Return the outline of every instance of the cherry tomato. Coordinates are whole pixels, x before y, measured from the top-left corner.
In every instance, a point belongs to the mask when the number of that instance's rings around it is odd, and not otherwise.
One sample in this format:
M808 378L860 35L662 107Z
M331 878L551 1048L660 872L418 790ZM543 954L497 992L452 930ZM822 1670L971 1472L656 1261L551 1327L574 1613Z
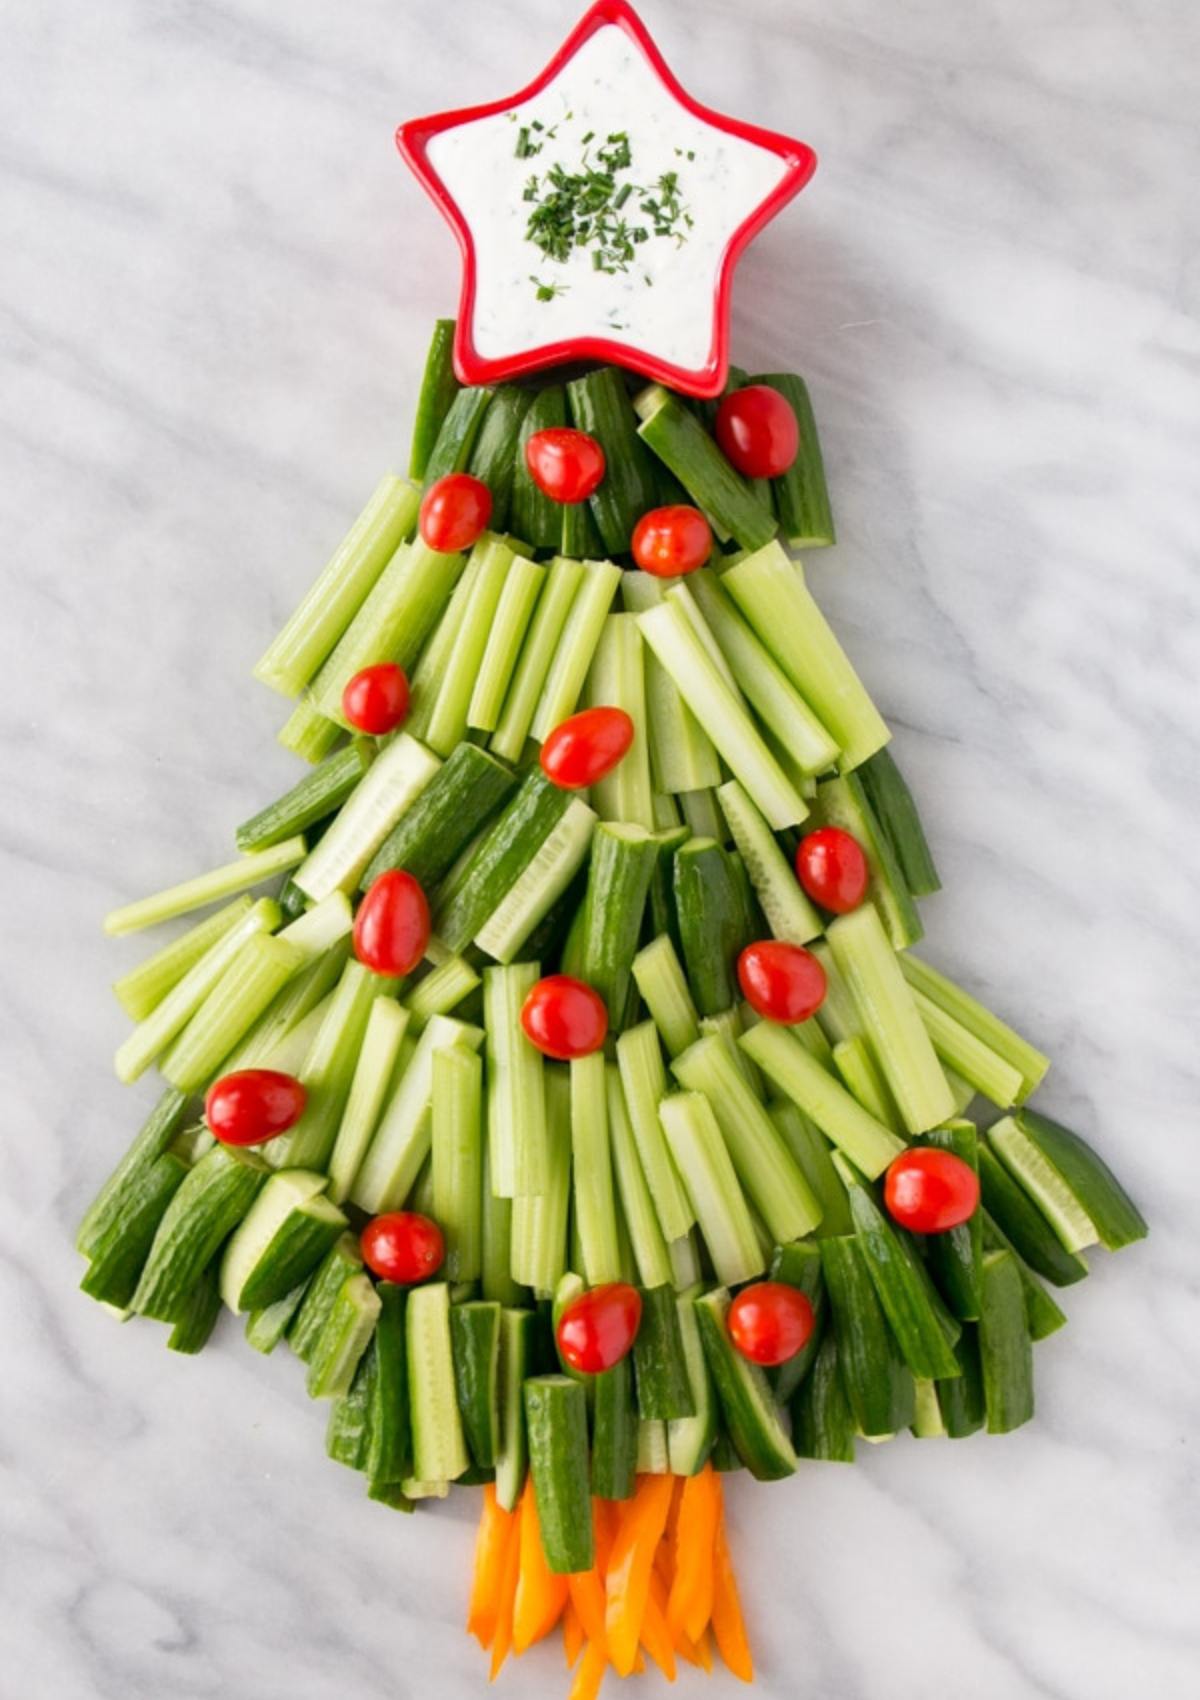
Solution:
M409 685L405 672L397 664L388 662L367 667L354 674L344 688L342 696L343 715L352 727L366 734L382 736L396 729L407 716L409 704Z
M437 480L424 494L420 508L420 535L428 548L441 552L455 552L471 547L488 526L492 510L492 493L483 482L465 473L454 473Z
M356 959L375 972L389 977L409 974L423 958L430 934L430 914L424 891L414 876L404 870L391 870L379 876L369 888L356 915L353 932L354 951Z
M522 1007L521 1022L527 1038L544 1054L561 1062L593 1053L603 1045L609 1021L604 1000L590 985L568 975L559 974L543 978L529 992Z
M555 785L568 790L591 786L614 768L630 749L635 733L634 723L628 713L619 707L597 706L579 712L561 723L550 732L542 747L540 760L543 771Z
M756 1012L765 1019L788 1024L798 1023L810 1018L823 1003L826 991L826 976L820 961L805 948L779 940L769 939L755 942L745 948L738 958L738 977L743 993Z
M592 494L604 478L606 467L604 452L599 442L587 433L576 429L562 427L546 429L532 433L525 445L526 465L535 484L551 500L564 504L581 502Z
M975 1213L980 1197L979 1179L971 1166L955 1154L936 1147L915 1147L904 1152L891 1163L885 1176L884 1197L889 1214L903 1227L920 1234L940 1233L965 1223Z
M837 914L844 914L857 908L865 897L869 879L869 869L864 851L856 839L841 828L826 827L808 834L801 840L796 852L795 867L799 881L810 898L825 909Z
M205 1101L205 1118L214 1137L222 1143L233 1146L255 1145L274 1138L291 1128L302 1115L306 1101L305 1087L290 1074L268 1069L246 1069L223 1076L209 1087Z
M602 1373L617 1364L631 1349L637 1336L642 1310L641 1296L634 1287L622 1282L614 1282L591 1289L564 1309L557 1328L557 1342L563 1359L575 1370L588 1374Z
M397 1211L375 1216L361 1232L360 1247L365 1264L381 1279L400 1284L413 1285L428 1279L442 1266L445 1254L444 1236L438 1224L428 1217L415 1212Z
M733 1344L743 1357L762 1366L776 1366L794 1357L808 1343L815 1321L813 1306L807 1296L796 1288L781 1282L762 1281L743 1288L734 1298L729 1308L727 1326Z
M777 477L790 468L799 452L799 428L794 410L784 397L767 385L750 385L725 396L719 404L715 424L716 437L721 450L736 469L748 477Z
M683 503L649 510L638 520L632 536L631 551L638 567L654 576L671 577L689 573L704 565L712 552L713 538L708 521L697 508Z

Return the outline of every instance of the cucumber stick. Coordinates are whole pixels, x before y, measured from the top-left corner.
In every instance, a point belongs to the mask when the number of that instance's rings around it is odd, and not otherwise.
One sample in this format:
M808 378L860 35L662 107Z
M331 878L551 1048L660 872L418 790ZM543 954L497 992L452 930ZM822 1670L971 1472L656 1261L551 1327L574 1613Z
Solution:
M634 406L641 420L639 435L706 513L721 541L733 536L744 549L759 549L775 535L777 525L769 506L760 502L749 482L727 460L711 436L682 400L659 385L650 385L635 398Z
M166 1152L179 1131L188 1102L187 1095L168 1087L160 1096L147 1119L83 1216L76 1237L76 1249L87 1258L95 1256L98 1247L120 1223L127 1210L131 1189L136 1190L140 1173Z
M983 1303L979 1326L979 1343L988 1433L1006 1433L1028 1421L1034 1413L1032 1351L1020 1274L1011 1253L991 1250L983 1259Z
M513 556L509 566L472 690L466 723L473 730L491 733L497 729L530 622L547 578L547 569L524 557Z
M813 821L821 827L839 827L855 838L862 848L868 864L868 896L875 905L894 947L901 951L921 938L923 928L916 905L904 881L902 873L867 799L864 788L856 773L845 773L818 781L813 804Z
M519 425L513 452L509 522L514 532L538 549L558 549L561 535L561 507L535 484L526 461L526 447L529 437L542 430L560 428L566 424L566 398L562 385L550 385L536 394Z
M249 853L267 848L306 831L338 810L368 770L374 757L374 746L367 738L356 738L305 776L280 797L239 825L235 833L238 850Z
M215 1270L210 1266L180 1303L174 1315L166 1343L168 1349L186 1355L195 1355L208 1343L222 1309Z
M431 1112L431 1151L434 1218L442 1229L445 1242L444 1273L450 1282L478 1281L482 1268L482 1198L483 1184L482 1061L479 1055L458 1045L435 1051L432 1060Z
M517 446L521 425L534 399L533 392L520 386L505 384L496 389L486 410L480 427L471 449L467 470L489 488L492 500L490 523L494 530L502 531L508 523Z
M332 1402L326 1433L326 1454L334 1461L356 1470L366 1471L370 1434L369 1428L374 1386L377 1376L376 1356L373 1342L368 1344L357 1367L349 1389Z
M740 1182L751 1202L762 1216L776 1244L784 1244L808 1234L820 1221L820 1206L770 1116L747 1083L730 1040L715 1034L706 1036L672 1062L672 1071L685 1089L703 1093L712 1107Z
M563 970L589 984L604 1000L608 1011L610 1031L618 1032L623 1027L634 958L637 950L647 898L659 851L656 837L640 825L600 819L592 837L586 894L564 951Z
M1035 1342L1048 1337L1066 1325L1066 1316L1040 1280L984 1208L981 1212L982 1219L983 1247L985 1251L1002 1250L1010 1252L1016 1263L1022 1284L1028 1325L1031 1337Z
M813 1232L816 1237L847 1234L853 1231L846 1189L833 1163L829 1144L814 1123L790 1101L779 1100L769 1104L768 1109L772 1119L805 1177L821 1209L821 1217Z
M550 563L544 588L541 594L505 700L500 720L489 745L497 757L516 762L521 758L543 687L575 599L585 580L585 569L582 562L559 556Z
M658 1287L672 1282L672 1266L667 1241L661 1228L639 1154L618 1069L613 1063L606 1066L606 1097L612 1160L616 1189L633 1252L640 1284L646 1287Z
M617 1062L633 1139L664 1239L670 1243L685 1236L697 1217L679 1174L659 1117L659 1109L669 1087L654 1023L644 1022L622 1034L616 1044Z
M1023 1259L1038 1275L1058 1286L1070 1285L1086 1277L1089 1268L1080 1254L1065 1247L1057 1230L1047 1219L1042 1210L993 1149L988 1136L979 1140L979 1169L983 1203L986 1211Z
M714 746L775 831L802 822L808 812L806 804L761 735L736 689L729 683L675 593L667 601L637 616L641 633Z
M94 1239L88 1268L80 1284L83 1291L96 1300L124 1311L130 1307L158 1230L169 1205L189 1173L188 1164L169 1150L141 1165L125 1182L122 1215Z
M434 1016L421 1035L407 1067L400 1076L362 1162L349 1196L351 1201L370 1214L403 1206L431 1149L433 1057L438 1050L456 1045L477 1051L483 1039L482 1030L447 1016Z
M718 787L717 798L761 909L773 936L793 944L806 944L823 931L823 921L805 895L794 872L766 821L737 781L732 780Z
M425 364L415 415L409 465L409 478L420 481L424 478L439 431L459 388L453 365L453 348L456 325L453 319L438 319L435 325Z
M651 1421L681 1419L696 1416L696 1408L684 1352L675 1289L670 1283L641 1291L641 1318L633 1348L638 1411L641 1419Z
M500 1438L499 1428L498 1378L501 1307L496 1301L473 1301L450 1306L450 1328L458 1406L468 1450L477 1468L490 1470L494 1466Z
M955 1348L960 1370L959 1377L934 1384L942 1429L949 1439L964 1438L982 1427L986 1417L977 1328L967 1327Z
M268 1356L287 1335L298 1313L311 1281L306 1279L281 1299L266 1307L246 1313L245 1337L250 1347ZM220 1304L219 1289L217 1297Z
M766 1265L742 1190L713 1109L702 1093L690 1092L664 1097L658 1113L676 1169L682 1180L717 1277L726 1285L737 1285L761 1273Z
M634 1492L638 1455L639 1423L634 1395L632 1358L628 1353L612 1368L594 1377L591 1473L591 1490L597 1497L614 1500L629 1499Z
M407 1316L408 1288L382 1281L376 1289L380 1304L373 1343L375 1368L369 1416L369 1437L365 1467L372 1484L397 1483L412 1475L412 1445L407 1350Z
M731 1296L723 1286L693 1301L705 1354L716 1390L724 1422L737 1452L748 1469L759 1480L778 1480L795 1472L797 1460L764 1371L737 1352L729 1339L727 1319Z
M380 995L372 1003L329 1162L328 1197L339 1205L348 1197L393 1084L402 1045L410 1020L410 1012L392 996Z
M570 1071L574 1220L581 1244L584 1276L591 1287L622 1278L607 1110L604 1056L598 1052L571 1060Z
M769 1271L770 1280L794 1287L806 1296L813 1308L814 1324L809 1340L799 1352L779 1366L773 1377L775 1396L779 1404L787 1404L812 1368L825 1328L827 1315L819 1248L815 1240L799 1240L774 1249Z
M413 1451L413 1468L418 1481L451 1482L468 1469L469 1459L458 1406L451 1336L449 1290L443 1281L413 1288L409 1294L406 1317L407 1364Z
M634 728L632 743L623 758L591 787L591 800L602 820L634 824L652 832L655 824L651 777L644 665L644 645L633 614L612 612L605 620L588 675L585 694L589 705L617 707L628 715Z
M450 954L460 952L483 928L565 815L572 799L537 770L531 771L464 860L443 881L432 904L435 932Z
M941 884L914 800L889 748L885 746L861 766L858 775L873 813L898 865L905 884L915 898L939 891Z
M929 1236L926 1241L930 1272L938 1289L954 1315L962 1320L978 1320L982 1300L983 1212L978 1206L969 1220L947 1231ZM964 1162L978 1175L979 1167L978 1137L972 1123L955 1121L927 1135L926 1143L950 1152Z
M954 1100L895 953L873 904L867 901L850 914L839 916L826 931L831 954L848 987L908 1131L917 1135L954 1117Z
M381 874L393 868L404 868L428 890L440 881L466 847L516 790L517 779L505 765L474 745L463 742L436 771L374 855L361 877L364 890Z
M358 612L387 565L417 522L420 497L414 483L386 474L323 571L255 665L254 677L285 696L296 696L309 683Z
M362 874L395 826L437 774L441 763L424 745L402 732L386 747L310 854L295 872L295 882L312 901L320 901L336 891L351 892L357 888Z
M463 471L466 467L495 392L485 386L470 386L457 389L442 419L422 477L427 486L452 473Z
M543 1552L550 1571L558 1575L590 1570L594 1562L592 1509L590 1496L586 1396L582 1386L564 1375L531 1376L524 1384L524 1403L530 1465Z
M348 1224L343 1212L322 1196L326 1177L303 1169L286 1169L272 1176L227 1244L220 1266L220 1298L234 1313L265 1308L285 1297L312 1274Z
M794 1445L799 1457L825 1461L854 1463L855 1453L855 1417L845 1390L840 1366L837 1338L833 1330L826 1330L821 1339L811 1370L801 1384L792 1404Z
M1147 1223L1108 1167L1079 1136L1049 1118L1025 1108L993 1125L989 1132L989 1142L1016 1181L1026 1190L1050 1223L1069 1253L1099 1242L1114 1251L1146 1236Z
M530 728L533 737L542 743L553 729L574 712L603 632L606 619L621 578L620 569L607 561L584 563L583 574L547 669Z
M675 907L688 982L700 1016L716 1015L732 1007L737 1000L736 957L748 941L744 903L729 856L722 846L709 838L693 838L682 846L675 854L673 889Z
M523 1391L524 1382L531 1369L535 1318L531 1310L504 1307L501 1314L498 1380L499 1410L499 1444L495 1464L496 1499L503 1510L511 1511L516 1508L526 1478L527 1446Z
M912 1374L900 1356L882 1307L862 1248L856 1237L834 1237L820 1241L823 1276L835 1326L842 1382L859 1431L868 1439L886 1438L911 1424L915 1407L915 1391Z
M328 1253L309 1282L287 1333L290 1346L297 1357L306 1363L310 1360L334 1302L348 1275L362 1271L362 1260L357 1237L348 1232L341 1236Z
M792 548L801 550L834 544L836 540L816 422L807 388L802 378L793 373L773 373L754 377L750 382L768 386L782 395L792 408L799 426L800 446L796 459L787 471L770 482L782 536Z
M712 1450L717 1431L717 1401L705 1353L695 1306L702 1290L697 1283L676 1294L679 1335L693 1406L693 1414L669 1420L666 1426L669 1465L672 1474L684 1476L697 1474L704 1466Z
M487 1116L491 1190L506 1199L522 1194L541 1194L549 1183L549 1162L543 1055L528 1040L520 1023L522 1005L541 976L536 962L486 968L484 975L484 1025L487 1037Z
M840 746L842 767L854 770L888 742L890 734L841 645L805 585L802 574L777 542L769 542L721 575L721 586L733 599L760 640L775 657L815 715Z
M596 820L595 812L578 797L571 797L558 822L535 849L532 856L473 937L475 944L500 963L511 963L567 890L588 855Z
M260 1158L250 1153L234 1152L218 1145L202 1156L176 1189L160 1221L130 1305L134 1312L161 1320L173 1322L175 1312L216 1255L222 1244L248 1211L270 1172Z
M346 1276L333 1299L308 1361L306 1385L309 1396L316 1398L337 1398L350 1390L360 1361L371 1340L380 1310L380 1302L374 1286L365 1273L355 1272Z
M566 397L573 424L596 439L604 452L606 468L604 479L590 498L592 515L605 550L612 555L628 552L635 524L648 509L657 505L654 460L638 437L638 419L625 388L623 376L616 368L605 366L567 384Z

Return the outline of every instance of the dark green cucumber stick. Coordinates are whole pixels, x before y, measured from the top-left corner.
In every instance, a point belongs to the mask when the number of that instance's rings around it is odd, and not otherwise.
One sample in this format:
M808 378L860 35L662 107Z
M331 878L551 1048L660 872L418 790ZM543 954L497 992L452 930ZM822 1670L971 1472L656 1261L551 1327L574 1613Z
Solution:
M579 560L594 560L603 558L607 551L593 515L590 501L563 504L562 512L561 553L569 558Z
M95 1299L124 1310L130 1304L157 1231L167 1206L187 1175L188 1166L169 1151L138 1169L126 1182L124 1206L120 1218L112 1223L93 1245L92 1260L80 1284L83 1291Z
M594 1561L592 1511L590 1495L586 1395L582 1385L561 1374L527 1378L523 1391L530 1465L543 1547L549 1569L559 1575L590 1569Z
M789 471L772 481L776 509L784 537L792 548L802 549L835 544L836 536L815 417L806 384L798 375L787 373L760 374L749 381L773 388L788 401L796 416L800 437L799 454Z
M122 1218L126 1209L126 1190L138 1172L149 1166L166 1151L180 1128L188 1102L187 1095L169 1087L162 1095L125 1153L85 1213L76 1237L77 1248L84 1256L93 1257L99 1243Z
M979 1328L979 1343L988 1433L1006 1433L1030 1420L1034 1413L1032 1350L1020 1273L1011 1252L994 1251L986 1253L983 1264L983 1305Z
M415 415L409 465L409 477L418 481L424 479L431 454L444 419L459 388L453 365L454 320L444 319L436 322L427 358Z
M497 908L567 811L571 795L555 786L537 769L529 773L519 789L490 827L451 892L440 892L435 907L435 930L450 951L459 951L471 940Z
M820 1241L823 1274L837 1337L842 1381L859 1430L867 1437L889 1436L912 1423L916 1390L911 1373L899 1354L860 1246L855 1237L832 1237Z
M794 1447L800 1457L826 1461L854 1463L855 1454L855 1418L844 1388L838 1360L837 1338L830 1329L824 1334L810 1372L800 1387L792 1405Z
M362 877L361 886L365 891L380 874L398 867L408 871L427 889L442 879L461 852L515 790L517 782L509 767L476 746L462 742L416 799L375 855Z
M735 969L737 955L746 942L744 906L741 889L726 851L712 839L698 837L685 844L674 856L674 903L688 979L699 1015L715 1015L733 1006L738 996Z
M641 1290L642 1308L641 1319L633 1350L639 1416L644 1420L672 1420L695 1415L695 1405L685 1359L675 1292L671 1285Z
M467 470L487 486L493 498L489 527L496 533L505 531L510 513L516 450L522 423L534 399L534 391L517 385L502 385L497 389L487 410L467 464Z
M889 748L885 746L859 766L857 774L881 830L911 894L916 897L929 895L941 889L941 883L913 796Z
M1053 1120L1025 1107L1015 1112L1014 1119L1021 1134L1044 1163L1048 1163L1090 1221L1101 1244L1110 1250L1118 1250L1148 1235L1148 1224L1111 1170L1080 1136Z
M1086 1277L1089 1268L1082 1256L1064 1248L1056 1232L1032 1198L1010 1174L984 1137L979 1142L979 1167L983 1206L1023 1260L1042 1278L1059 1287L1072 1284Z
M481 386L460 389L454 397L441 425L426 468L425 481L428 485L449 474L466 470L486 414L490 407L495 391L488 387Z
M611 1369L595 1376L592 1451L592 1492L602 1499L624 1500L632 1496L635 1485L638 1419L634 1398L632 1358L627 1354Z
M489 1469L494 1467L500 1443L498 1389L501 1307L497 1301L474 1301L450 1306L450 1321L455 1380L459 1411L471 1456L478 1468Z
M658 493L652 458L638 436L638 422L621 373L609 365L569 383L566 392L572 423L598 440L605 454L606 469L604 479L590 499L591 510L604 550L612 555L628 551L633 529L640 517L657 503Z
M300 833L307 833L310 849L314 841L309 829L336 811L347 798L370 766L375 751L367 739L355 739L303 777L296 785L237 827L235 836L239 851L252 852L268 848Z
M513 455L509 526L515 534L538 549L559 551L562 532L562 507L542 492L533 481L525 459L526 442L536 431L564 426L566 422L566 398L562 386L555 385L538 392L526 412L518 430Z
M726 459L713 438L679 398L658 385L650 385L635 398L634 407L641 420L639 436L688 490L694 502L704 510L722 542L732 535L743 549L758 550L773 539L778 528L773 512L761 500L751 484Z
M926 1243L930 1272L938 1289L954 1315L962 1320L978 1320L982 1299L983 1209L978 1206L969 1220L945 1232L929 1236ZM970 1123L956 1123L926 1135L926 1142L959 1157L978 1175L979 1165L978 1140L975 1128Z

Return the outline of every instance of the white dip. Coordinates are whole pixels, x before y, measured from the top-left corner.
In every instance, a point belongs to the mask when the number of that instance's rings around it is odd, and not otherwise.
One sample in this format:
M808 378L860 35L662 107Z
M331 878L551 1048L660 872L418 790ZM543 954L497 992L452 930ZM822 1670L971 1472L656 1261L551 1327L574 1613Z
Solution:
M493 360L534 346L584 336L602 336L687 368L703 367L711 354L714 288L720 260L734 231L779 182L787 169L780 155L705 125L665 91L636 44L617 26L600 28L540 94L512 109L444 131L430 139L428 157L471 227L478 270L473 339L479 355ZM623 133L628 139L629 164L611 173L615 187L632 186L605 224L626 226L616 245L594 234L562 259L550 256L527 233L531 212L554 190L545 174L556 165L573 178L596 166L609 137ZM667 208L668 234L654 234L655 216L641 209L647 196ZM622 238L639 227L647 232L629 257ZM661 178L675 173L675 193L662 196ZM538 201L524 199L532 177ZM596 269L596 253L612 270Z

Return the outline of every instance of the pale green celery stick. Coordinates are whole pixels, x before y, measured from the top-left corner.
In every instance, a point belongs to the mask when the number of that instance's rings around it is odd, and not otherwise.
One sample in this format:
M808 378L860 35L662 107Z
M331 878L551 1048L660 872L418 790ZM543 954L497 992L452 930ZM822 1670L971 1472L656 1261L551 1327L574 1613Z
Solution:
M328 1196L339 1205L347 1198L376 1127L383 1105L396 1077L397 1063L410 1018L409 1011L390 996L381 996L372 1004L364 1037L329 1164Z
M135 1021L144 1020L183 977L250 909L252 900L244 894L218 912L204 919L154 953L113 983L113 991L125 1012Z
M405 723L406 732L420 740L425 739L447 664L470 603L475 583L491 542L490 534L485 534L473 548L448 604L431 636L423 648L410 681L410 712Z
M558 556L550 564L547 579L505 699L503 711L489 747L499 757L515 762L521 758L541 692L573 604L584 580L585 571L583 563Z
M420 1031L434 1014L448 1014L480 984L480 975L463 957L454 956L433 969L409 992L405 992L405 1002L410 1015L414 1031Z
M277 735L277 740L281 746L311 764L317 764L327 756L343 735L343 728L320 712L306 696L299 701Z
M303 951L267 934L258 934L246 941L160 1065L164 1078L181 1090L197 1091L213 1077L222 1063L279 991L307 960Z
M511 563L472 692L468 713L468 725L475 730L492 732L497 729L530 623L547 577L547 569L519 555Z
M162 922L246 890L298 865L306 854L305 839L299 836L270 849L247 856L188 881L110 912L103 923L108 936L118 936Z
M587 679L587 701L593 706L611 706L625 710L634 725L634 738L628 751L616 766L591 787L591 802L601 819L643 826L654 832L654 809L650 773L648 728L642 639L632 614L610 614L605 621Z
M327 1014L298 1074L306 1094L305 1106L299 1121L283 1138L273 1141L265 1153L273 1166L324 1170L330 1157L364 1039L372 1005L377 997L394 993L399 981L377 974L354 959L347 963Z
M259 933L269 933L280 921L279 906L269 899L259 899L208 951L182 978L118 1048L114 1061L117 1076L125 1085L135 1080L175 1038L205 1001L249 939Z
M554 652L532 722L532 736L541 741L575 710L612 601L621 577L620 570L609 561L586 563L583 582L573 602L557 648Z

